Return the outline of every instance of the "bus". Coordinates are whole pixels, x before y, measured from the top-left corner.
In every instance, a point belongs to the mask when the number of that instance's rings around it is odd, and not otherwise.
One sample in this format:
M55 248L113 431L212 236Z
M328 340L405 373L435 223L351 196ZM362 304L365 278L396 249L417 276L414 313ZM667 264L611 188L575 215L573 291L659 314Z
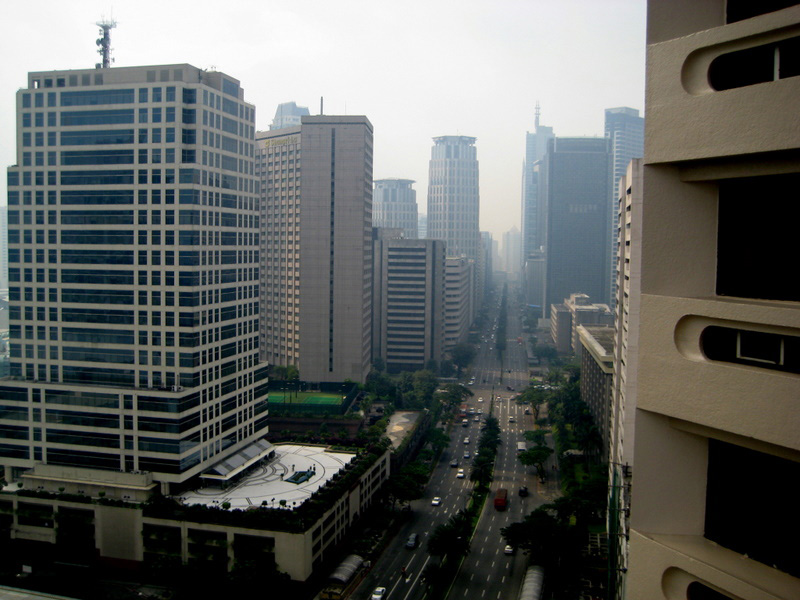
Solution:
M527 451L527 446L526 442L518 442L517 445L517 454L523 453L523 452Z
M495 495L494 502L494 506L496 510L501 511L506 510L508 503L508 490L505 488L499 488Z

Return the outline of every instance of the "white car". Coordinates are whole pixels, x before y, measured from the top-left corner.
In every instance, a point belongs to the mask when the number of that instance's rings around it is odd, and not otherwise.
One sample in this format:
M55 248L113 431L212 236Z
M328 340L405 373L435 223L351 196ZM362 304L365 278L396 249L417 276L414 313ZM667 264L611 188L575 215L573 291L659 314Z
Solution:
M469 437L465 437L463 441L464 444L466 445L470 443L470 439Z
M504 553L507 555L513 555L514 553L514 548L510 545L506 545L504 549Z
M439 506L441 503L441 498L439 497L434 497L431 502L431 505L434 506Z
M484 401L483 397L479 397L478 400L478 402L482 402Z
M386 592L386 588L384 587L378 587L373 590L371 597L371 600L382 600L385 596Z
M463 468L459 468L457 474L457 478L461 479L465 478L465 473Z

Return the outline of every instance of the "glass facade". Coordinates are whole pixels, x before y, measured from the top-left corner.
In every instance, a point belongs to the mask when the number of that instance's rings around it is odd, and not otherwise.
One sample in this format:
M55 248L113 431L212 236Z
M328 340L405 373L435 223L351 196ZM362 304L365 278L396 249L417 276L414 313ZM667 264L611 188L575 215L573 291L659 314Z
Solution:
M158 481L181 482L266 434L266 370L258 361L259 223L254 172L254 108L242 100L240 85L220 74L181 65L174 72L192 71L168 84L149 82L152 66L104 70L101 84L47 92L48 119L36 117L44 101L33 82L59 73L30 73L29 87L18 92L17 126L21 132L17 166L8 168L11 373L0 384L0 465L14 469L32 467L34 457L48 464L129 471L153 471ZM178 117L184 123L177 136L172 125ZM42 146L35 156L22 148Z

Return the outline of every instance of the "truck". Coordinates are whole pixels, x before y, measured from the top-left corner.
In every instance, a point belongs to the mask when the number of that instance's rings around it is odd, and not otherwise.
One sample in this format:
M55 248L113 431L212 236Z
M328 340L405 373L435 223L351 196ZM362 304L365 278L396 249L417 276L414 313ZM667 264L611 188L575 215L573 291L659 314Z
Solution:
M505 488L499 488L495 495L494 501L494 505L495 509L499 511L505 511L508 505L508 490Z

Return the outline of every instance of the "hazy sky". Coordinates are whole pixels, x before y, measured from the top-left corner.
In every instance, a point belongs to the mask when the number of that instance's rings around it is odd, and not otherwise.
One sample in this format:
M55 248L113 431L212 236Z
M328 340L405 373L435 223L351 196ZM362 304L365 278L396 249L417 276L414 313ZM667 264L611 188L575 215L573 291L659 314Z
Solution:
M476 137L480 165L481 227L497 236L520 223L521 169L526 131L533 130L535 102L541 102L541 124L553 126L559 136L603 135L604 108L626 106L643 110L644 80L645 0L282 0L178 0L106 2L91 0L27 0L23 2L2 2L0 25L0 136L0 165L15 164L15 91L27 83L27 71L88 68L98 62L95 21L112 16L119 26L111 33L116 66L188 63L201 68L215 68L241 80L246 100L257 106L257 129L268 129L278 103L292 100L318 114L321 95L326 114L366 114L375 130L374 178L414 178L420 212L427 212L427 171L433 137L458 134ZM6 204L5 175L0 183L1 203Z

